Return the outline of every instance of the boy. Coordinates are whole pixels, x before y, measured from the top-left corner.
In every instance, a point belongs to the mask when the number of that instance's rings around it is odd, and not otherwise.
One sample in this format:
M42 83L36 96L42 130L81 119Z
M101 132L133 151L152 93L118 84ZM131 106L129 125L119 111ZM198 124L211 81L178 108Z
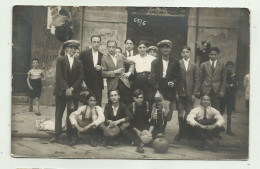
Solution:
M155 102L152 107L152 113L151 118L154 122L153 121L154 125L153 137L154 139L158 137L164 137L168 118L171 113L170 111L172 110L170 101L166 100L164 100L161 94L157 91L154 98Z
M39 100L41 93L41 87L42 87L41 83L41 79L45 77L43 70L39 69L38 67L39 63L39 59L37 58L33 58L32 61L32 66L33 68L28 72L27 83L28 86L30 90L29 93L29 112L32 112L33 110L33 99L37 100L36 101L36 107L37 107L35 115L41 115L39 111Z
M121 135L132 141L138 146L137 148L137 152L140 153L144 153L143 146L141 140L135 133L132 129L130 129L128 124L129 124L131 120L132 122L133 116L129 111L128 107L123 103L119 101L120 97L120 94L118 90L112 90L108 92L109 96L109 101L106 105L104 110L105 120L105 124L103 123L102 122L101 127L104 131L107 130L107 126L118 126L120 129L119 137ZM117 145L121 144L115 139L111 139L113 138L106 137L106 144L110 144L113 143L113 145Z
M134 101L129 107L130 112L133 114L133 120L131 125L136 134L140 137L142 132L145 130L147 130L152 136L152 133L154 129L154 120L151 120L151 110L148 102L144 101L144 92L140 89L136 89L133 93L133 97Z
M209 95L211 99L211 105L219 111L220 111L220 99L224 97L226 86L226 69L225 64L221 63L218 59L220 51L219 48L215 47L211 47L209 51L209 56L210 60L201 64L201 72L200 70L201 76L200 74L201 82L201 94L204 95Z
M226 64L227 73L226 92L224 97L221 101L221 111L220 111L223 116L226 106L227 108L227 129L226 133L229 135L234 136L234 134L231 130L231 114L235 109L235 93L237 89L238 85L238 80L237 82L236 74L233 73L234 64L232 61L228 61Z
M190 47L184 46L181 51L181 55L183 58L180 62L181 71L182 75L182 83L180 83L178 91L179 95L178 108L178 114L179 128L179 132L176 136L174 140L178 142L185 133L184 132L184 127L186 123L186 118L190 111L193 107L194 102L197 96L198 98L199 96L199 68L195 63L190 60L190 55L191 51Z
M56 78L54 90L56 108L55 111L55 136L51 139L50 143L58 143L60 136L62 132L62 118L67 105L67 117L66 121L67 125L67 129L66 132L71 145L75 144L77 141L74 136L77 134L75 129L73 129L69 119L70 114L75 111L78 107L78 97L80 92L83 79L83 67L81 61L75 57L77 48L78 50L80 43L76 40L69 40L64 43L60 52L60 56L57 57L56 70Z
M74 129L76 128L78 132L83 133L89 134L91 136L90 140L90 144L94 147L98 146L97 145L96 142L97 128L103 121L104 123L105 118L103 113L103 109L99 106L97 104L97 100L95 95L91 94L89 94L86 99L87 100L87 104L80 107L75 111L71 113L71 114L69 117L71 124ZM78 140L78 136L76 135L75 134L76 140ZM76 141L74 144L75 144L78 142ZM73 146L73 144L69 145L72 146ZM81 115L81 119L80 117Z

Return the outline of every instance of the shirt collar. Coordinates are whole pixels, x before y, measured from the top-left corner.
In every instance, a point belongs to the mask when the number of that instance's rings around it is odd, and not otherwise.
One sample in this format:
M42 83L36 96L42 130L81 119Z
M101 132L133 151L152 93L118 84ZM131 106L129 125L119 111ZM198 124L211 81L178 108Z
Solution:
M217 60L215 60L214 63L215 66L217 64ZM212 65L212 61L210 60L209 60L211 65Z
M162 57L162 62L164 62L168 63L169 62L169 58L168 60L164 60Z
M71 56L68 54L67 53L68 59L74 59L74 55L72 56Z
M130 51L126 50L126 51L129 55L130 53L133 54L133 50Z
M189 57L186 61L183 57L183 61L185 62L189 62L190 58Z
M94 50L93 51L93 47L92 49L92 53L96 53L95 54L99 52Z
M115 111L116 110L119 108L119 104L116 108L113 104L112 107Z
M107 54L109 54L111 58L116 58L116 55L114 55L114 56L109 53Z

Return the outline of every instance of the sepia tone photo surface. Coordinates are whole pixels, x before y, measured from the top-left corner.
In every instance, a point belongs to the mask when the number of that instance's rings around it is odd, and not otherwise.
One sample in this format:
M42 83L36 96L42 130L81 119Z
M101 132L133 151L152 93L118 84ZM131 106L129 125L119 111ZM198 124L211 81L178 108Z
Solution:
M249 72L250 50L249 45L250 37L249 10L245 8L211 8L141 7L35 6L13 6L12 42L12 93L11 152L13 157L50 158L83 158L106 159L150 159L185 160L248 160L249 134Z

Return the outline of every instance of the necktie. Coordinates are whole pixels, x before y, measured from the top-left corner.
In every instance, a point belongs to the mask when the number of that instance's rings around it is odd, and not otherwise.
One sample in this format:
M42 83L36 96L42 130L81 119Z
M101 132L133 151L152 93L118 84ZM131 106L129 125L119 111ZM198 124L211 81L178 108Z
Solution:
M205 107L204 109L204 115L203 120L206 120L207 119L207 115L206 117L207 113L207 109Z
M212 66L211 64L212 70L213 74L214 72L214 68L215 70L214 63L216 61L212 61Z

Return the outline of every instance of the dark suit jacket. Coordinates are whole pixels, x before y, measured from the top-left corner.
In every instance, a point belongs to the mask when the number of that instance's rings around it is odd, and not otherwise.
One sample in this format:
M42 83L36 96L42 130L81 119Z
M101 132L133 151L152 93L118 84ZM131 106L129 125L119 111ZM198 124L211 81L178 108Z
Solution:
M86 50L80 53L79 58L81 61L83 65L84 75L84 80L88 88L93 89L97 87L98 87L101 89L105 88L104 87L103 82L103 78L101 75L101 71L96 71L94 67L92 51L92 49L88 49L90 50ZM103 54L104 53L98 52L98 60L97 65L100 65L101 67L101 62Z
M134 81L136 75L136 71L134 69L134 74L131 74L129 78L128 78L130 82L130 83ZM125 66L125 72L128 72L130 67L130 65L128 64L123 65ZM136 55L140 53L134 48L133 51L133 55L131 57ZM123 53L122 54L127 58L128 58L127 55L126 51Z
M57 96L61 96L65 94L65 91L67 88L74 87L73 94L78 94L80 91L83 78L83 68L82 64L80 60L76 58L74 58L74 62L73 63L72 68L70 71L70 66L68 58L68 56L59 56L57 57L56 70L56 81L54 91L54 95Z
M119 55L117 55L117 63L116 67L110 55L108 54L107 54L103 56L102 61L102 76L105 78L107 78L107 83L108 91L113 89L113 90L117 88L118 83L119 79L129 88L130 88L130 83L128 79L119 74L115 74L114 72L116 69L123 68L125 63L130 64L129 72L130 71L133 75L134 69L134 63L131 63L133 62L127 60L126 57L121 54Z
M134 56L140 53L136 50L134 48L133 50L133 55L131 56ZM122 53L126 58L127 56L127 55L126 51L123 53Z
M176 96L176 92L180 83L181 83L182 76L181 73L180 65L179 61L175 59L172 57L170 57L166 74L166 78L163 78L163 66L162 57L160 57L156 59L151 63L151 82L155 92L158 89L165 99L170 100L174 100ZM174 81L175 86L174 88L170 88L167 83L171 81Z
M200 70L201 76L200 74L201 80L201 91L202 95L205 94L210 94L211 91L213 87L213 89L216 94L218 94L221 92L225 93L226 85L226 68L224 63L222 63L218 60L213 74L211 66L210 63L210 61L205 62L201 64L201 72Z
M199 93L200 80L199 77L199 67L195 63L190 60L189 62L187 72L185 68L184 61L182 60L180 60L180 64L182 76L182 82L179 86L179 90L178 91L180 96L185 96L198 95Z
M133 115L130 112L128 108L125 104L120 102L119 105L119 107L117 111L117 115L115 116L114 117L112 105L110 102L106 104L104 111L105 118L105 122L106 124L108 120L110 120L115 121L120 119L125 118L125 122L128 122L132 120L133 119Z

